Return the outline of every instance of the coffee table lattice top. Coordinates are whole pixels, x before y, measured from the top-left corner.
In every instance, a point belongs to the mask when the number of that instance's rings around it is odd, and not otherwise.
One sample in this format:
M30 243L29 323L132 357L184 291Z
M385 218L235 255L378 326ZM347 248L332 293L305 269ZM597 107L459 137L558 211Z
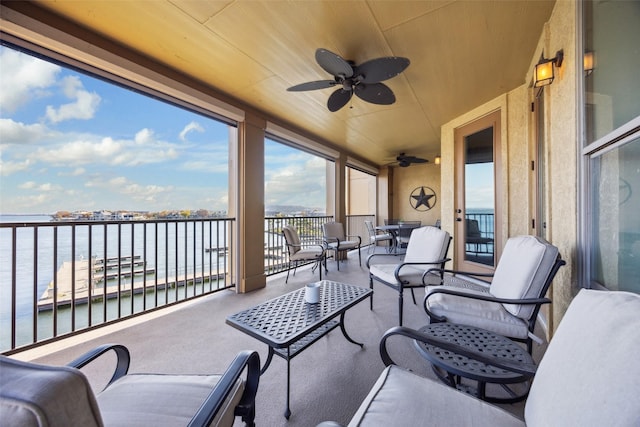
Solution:
M362 297L371 293L371 289L325 280L319 282L321 286L320 291L320 302L316 304L305 303L305 287L270 300L228 317L229 322L243 325L244 328L252 329L256 335L268 337L271 342L285 346L292 337L300 336L301 331L318 326L319 322L338 314L347 306L353 305L362 300Z

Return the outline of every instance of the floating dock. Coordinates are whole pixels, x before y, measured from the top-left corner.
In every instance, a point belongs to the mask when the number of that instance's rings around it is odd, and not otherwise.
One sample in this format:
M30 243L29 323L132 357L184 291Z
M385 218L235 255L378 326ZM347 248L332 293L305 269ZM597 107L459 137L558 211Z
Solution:
M194 277L181 276L164 278L156 284L156 279L147 280L146 276L155 274L155 269L145 267L145 263L138 257L123 257L118 271L118 258L110 258L106 260L96 259L87 260L83 259L73 262L65 261L56 274L56 281L51 281L37 303L38 311L52 310L54 306L60 307L69 306L73 302L77 304L86 304L90 300L114 299L120 296L124 296L162 289L169 287L183 286L188 283L196 283L224 278L224 274L214 272L210 275ZM145 276L140 280L130 279L127 284L119 282L119 278L130 278L134 276ZM106 276L107 282L104 286Z

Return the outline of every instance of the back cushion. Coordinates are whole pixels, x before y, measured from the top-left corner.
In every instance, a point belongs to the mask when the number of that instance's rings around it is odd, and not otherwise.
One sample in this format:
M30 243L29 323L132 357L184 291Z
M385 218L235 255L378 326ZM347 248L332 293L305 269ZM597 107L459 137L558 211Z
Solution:
M342 224L337 222L330 222L323 225L324 230L325 238L337 238L341 241L346 240L344 230Z
M0 356L0 425L9 427L16 426L47 426L51 427L82 426L90 427L102 425L102 419L94 395L86 378L80 371L74 368L63 366L48 366L15 360L4 356Z
M413 230L407 247L405 258L405 262L431 262L441 260L446 257L446 253L450 237L448 232L442 230L432 226L425 226ZM427 268L435 266L426 265Z
M558 249L543 239L535 236L524 235L508 239L497 267L489 290L492 295L501 298L515 299L530 298L537 298L551 269L554 264L558 254ZM533 314L534 305L519 305L505 304L505 309L514 315L526 320Z
M540 363L525 406L525 419L527 426L538 427L558 425L569 426L640 426L640 365L638 361L640 353L640 295L627 292L601 291L583 289L573 300L561 321Z
M299 245L301 242L298 234L296 230L291 226L283 226L283 232L285 236L286 241L291 245L297 245L295 246L289 246L289 254L292 255L299 251L301 249Z

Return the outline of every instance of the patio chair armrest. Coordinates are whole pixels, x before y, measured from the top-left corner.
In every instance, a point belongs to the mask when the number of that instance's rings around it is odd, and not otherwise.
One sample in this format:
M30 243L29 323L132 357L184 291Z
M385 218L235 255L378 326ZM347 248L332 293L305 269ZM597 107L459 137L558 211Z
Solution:
M448 273L452 274L456 276L461 276L464 280L464 278L475 279L478 277L484 277L491 278L495 275L492 273L476 273L456 270L440 268L432 268L424 272L422 279L424 285L426 285L424 281L425 277L430 274L440 274L443 278L444 273ZM490 283L485 281L488 287Z
M402 284L402 282L400 279L400 272L405 266L418 265L432 264L435 265L440 264L438 265L443 265L451 259L449 258L442 258L444 259L427 262L406 262L399 264L396 268L394 272L394 275L397 281ZM424 273L422 277L424 278Z
M255 410L255 399L258 387L260 374L260 361L259 354L255 351L246 350L239 352L233 361L224 373L205 401L198 410L188 425L191 426L208 426L220 410L224 409L223 405L228 396L232 391L236 383L246 370L245 388L240 401L236 407L234 414L241 417L247 426L254 426Z
M366 265L369 269L372 264L371 265L371 261L375 258L382 257L398 257L401 255L394 253L374 253L370 255L369 255L366 261Z
M485 353L470 350L459 345L439 338L428 336L416 330L409 328L400 326L396 326L388 330L381 339L379 346L380 354L385 367L395 363L389 355L387 348L387 340L393 336L402 336L444 349L477 361L486 364L510 371L519 374L531 377L535 375L537 368L536 364L531 364L519 362L513 362L509 360L501 359L497 359Z
M362 241L361 236L357 235L346 235L347 240L352 239L350 238L356 239L356 237L360 245Z
M127 374L130 364L130 354L128 350L125 346L118 344L105 344L91 350L70 362L66 365L78 369L82 368L102 355L110 351L114 351L117 357L116 366L112 377L107 384L108 385Z
M441 316L439 316L429 311L427 304L429 298L438 293L453 295L460 297L481 300L504 304L531 305L540 305L553 302L547 298L508 299L504 298L498 298L488 293L478 294L473 293L473 294L468 293L446 287L434 289L425 296L423 303L424 310L430 318L442 321L446 320Z

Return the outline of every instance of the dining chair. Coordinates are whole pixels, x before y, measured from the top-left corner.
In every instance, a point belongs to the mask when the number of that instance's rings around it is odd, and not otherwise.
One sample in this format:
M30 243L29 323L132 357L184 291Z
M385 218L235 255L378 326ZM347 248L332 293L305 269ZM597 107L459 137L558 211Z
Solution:
M374 226L372 221L364 221L366 227L369 235L370 242L367 253L370 253L371 249L376 247L378 242L389 242L388 251L393 245L393 241L394 237L391 233L380 231L382 230L376 230Z
M319 273L319 280L322 280L322 263L327 273L326 262L326 253L324 244L320 241L302 241L295 227L289 225L285 225L282 230L287 249L288 261L287 275L285 283L288 283L289 273L293 266L294 272L294 276L298 266L312 262L313 263L312 272L318 267Z
M351 250L358 249L359 265L361 265L361 237L354 235L346 235L343 224L338 222L328 222L323 225L323 234L327 250L333 250L337 265L338 272L339 270L339 263L341 255Z
M403 291L410 288L414 304L416 304L414 288L425 286L422 279L425 272L435 266L442 268L449 259L446 257L450 243L451 237L448 232L431 226L427 226L414 229L409 240L404 257L396 254L373 254L369 256L366 263L369 270L369 276L370 288L373 289L374 280L398 291L399 317L399 326L403 321ZM370 308L373 309L373 295L370 301ZM389 260L395 261L391 264Z

